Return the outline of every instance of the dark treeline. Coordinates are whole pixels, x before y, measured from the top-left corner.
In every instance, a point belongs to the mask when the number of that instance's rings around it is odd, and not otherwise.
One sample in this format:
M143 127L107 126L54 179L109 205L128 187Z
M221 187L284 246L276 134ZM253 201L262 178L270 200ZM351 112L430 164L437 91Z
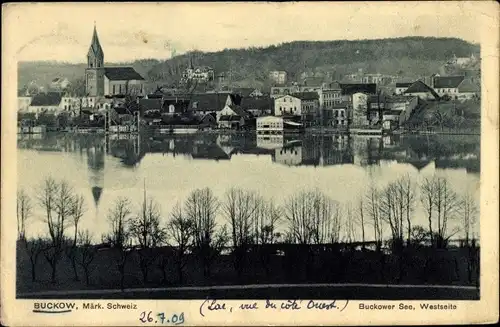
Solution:
M468 192L461 196L455 192L446 178L437 176L426 178L417 186L407 174L381 188L371 185L357 198L343 205L317 189L299 191L279 203L273 199L266 199L254 191L231 187L219 199L210 188L194 189L184 201L176 204L167 215L163 214L159 202L144 191L144 197L135 211L131 199L118 198L106 216L110 229L103 235L93 235L91 231L79 228L86 208L83 199L67 182L48 178L36 190L32 199L25 190L19 190L17 199L18 243L18 269L31 271L31 288L46 275L52 283L84 280L85 284L97 287L221 284L300 282L344 282L478 284L479 268L479 248L473 232L478 212L474 197ZM46 228L38 237L26 238L26 229L34 215L35 204L40 208ZM414 222L414 212L418 204L424 209L428 224L422 227ZM450 244L452 237L461 239L458 247ZM30 284L29 280L19 278L21 283Z
M456 38L412 37L370 40L299 41L264 47L254 47L242 49L226 49L215 52L206 52L196 51L176 56L167 60L143 59L129 63L150 82L163 82L168 84L177 82L192 58L196 66L210 66L218 73L231 71L232 82L246 81L254 86L264 86L270 70L286 70L290 80L298 79L302 72L317 69L335 71L337 80L344 74L357 72L358 68L363 68L366 72L394 74L398 73L408 76L417 76L434 74L454 54L459 57L479 53L479 46ZM27 85L35 77L39 81L59 76L58 71L75 78L83 77L84 65L63 65L55 63L37 63L21 62L18 69L19 86Z

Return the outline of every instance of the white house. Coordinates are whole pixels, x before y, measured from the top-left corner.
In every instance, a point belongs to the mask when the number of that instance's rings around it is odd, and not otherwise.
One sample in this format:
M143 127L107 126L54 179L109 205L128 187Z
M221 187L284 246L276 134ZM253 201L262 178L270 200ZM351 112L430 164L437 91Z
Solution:
M433 79L433 87L439 96L448 95L455 99L459 92L458 89L459 85L464 81L465 77L463 76L434 76Z
M263 117L258 117L256 120L256 127L257 133L262 134L279 134L283 132L284 122L284 121L283 117L277 116L261 116Z
M34 96L28 108L27 112L38 114L44 113L57 114L62 111L61 109L62 97L61 93L57 92L49 92L47 93L41 93Z
M299 116L301 115L301 99L290 95L286 95L276 99L275 98L274 111L275 116L284 116L288 115Z
M246 125L246 121L249 117L248 113L247 113L242 109L239 106L226 104L224 108L216 113L217 124L219 128L223 128L238 129Z
M315 92L303 92L299 93L296 93L275 99L275 106L274 110L276 116L300 116L302 121L308 124L312 122L318 118L319 112L319 95Z

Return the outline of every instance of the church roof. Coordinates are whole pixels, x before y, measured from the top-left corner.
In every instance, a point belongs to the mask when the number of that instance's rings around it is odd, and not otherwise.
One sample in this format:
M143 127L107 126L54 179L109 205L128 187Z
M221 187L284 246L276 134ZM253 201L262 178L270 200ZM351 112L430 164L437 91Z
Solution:
M91 44L89 49L89 53L92 52L96 55L102 55L102 57L104 57L104 53L99 41L97 32L96 27L95 25L94 28Z
M105 72L104 73L106 77L110 80L144 80L144 78L132 67L106 67L104 68Z

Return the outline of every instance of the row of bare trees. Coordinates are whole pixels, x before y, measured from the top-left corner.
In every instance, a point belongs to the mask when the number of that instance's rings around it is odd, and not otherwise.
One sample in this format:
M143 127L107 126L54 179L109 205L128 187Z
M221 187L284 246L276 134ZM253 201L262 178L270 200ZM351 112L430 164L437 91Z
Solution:
M32 281L36 281L36 266L41 254L45 258L51 269L51 281L55 282L57 278L57 266L66 254L71 263L75 280L79 280L77 267L81 266L84 272L87 283L90 275L89 267L95 255L92 243L92 234L87 230L79 230L79 224L86 210L83 197L77 194L67 181L58 181L51 177L45 179L41 186L36 190L35 203L32 202L31 198L25 190L21 189L17 194L17 212L18 240L25 247L31 263ZM35 204L39 207L42 220L46 227L45 233L42 232L43 236L26 238L26 227L34 215Z
M257 246L261 262L267 273L272 253L265 246L279 242L300 244L351 243L360 238L364 248L367 234L371 228L377 250L381 249L385 230L390 230L392 250L401 249L406 244L427 242L438 248L446 247L448 240L459 231L449 227L451 221L461 218L464 237L468 245L476 221L477 209L474 198L470 192L461 197L452 190L447 178L436 176L425 178L419 186L407 174L381 188L369 184L366 192L353 201L346 204L341 204L317 189L299 191L286 199L281 206L253 191L237 188L230 188L220 200L210 188L197 189L191 192L183 203L177 203L166 217L162 215L160 204L144 192L144 197L137 210L133 210L131 201L126 198L117 198L107 215L110 230L101 239L117 253L113 258L123 287L126 269L131 255L135 254L144 283L148 283L148 277L154 265L162 272L163 282L167 282L167 271L171 262L175 264L179 283L183 282L183 274L189 258L196 258L205 278L209 278L214 261L226 246L231 245L235 271L241 277L250 248ZM71 263L75 280L79 279L77 266L82 267L87 283L97 248L93 245L90 231L78 229L85 210L83 196L77 195L67 182L47 178L37 191L36 201L41 210L48 237L26 240L26 223L33 214L33 205L29 196L24 190L18 192L18 212L17 216L19 239L25 244L32 266L33 280L36 280L35 267L39 257L42 253L52 270L51 279L55 283L58 264L65 254ZM425 210L428 220L427 229L413 223L414 213L419 200Z

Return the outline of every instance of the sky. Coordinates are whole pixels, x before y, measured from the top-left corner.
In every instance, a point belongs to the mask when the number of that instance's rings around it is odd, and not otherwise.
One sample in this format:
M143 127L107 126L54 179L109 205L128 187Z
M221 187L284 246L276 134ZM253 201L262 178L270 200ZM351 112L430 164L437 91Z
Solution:
M121 62L144 58L167 59L173 55L193 50L216 51L226 48L258 47L298 40L311 40L368 39L413 36L457 37L471 42L480 43L479 24L487 13L483 7L464 2L441 2L371 3L356 2L348 3L316 3L312 2L298 3L150 3L146 4L130 3L98 4L94 3L14 4L4 7L4 21L9 37L3 46L14 47L17 61L54 60L75 63L85 62L95 22L105 55L105 62Z

